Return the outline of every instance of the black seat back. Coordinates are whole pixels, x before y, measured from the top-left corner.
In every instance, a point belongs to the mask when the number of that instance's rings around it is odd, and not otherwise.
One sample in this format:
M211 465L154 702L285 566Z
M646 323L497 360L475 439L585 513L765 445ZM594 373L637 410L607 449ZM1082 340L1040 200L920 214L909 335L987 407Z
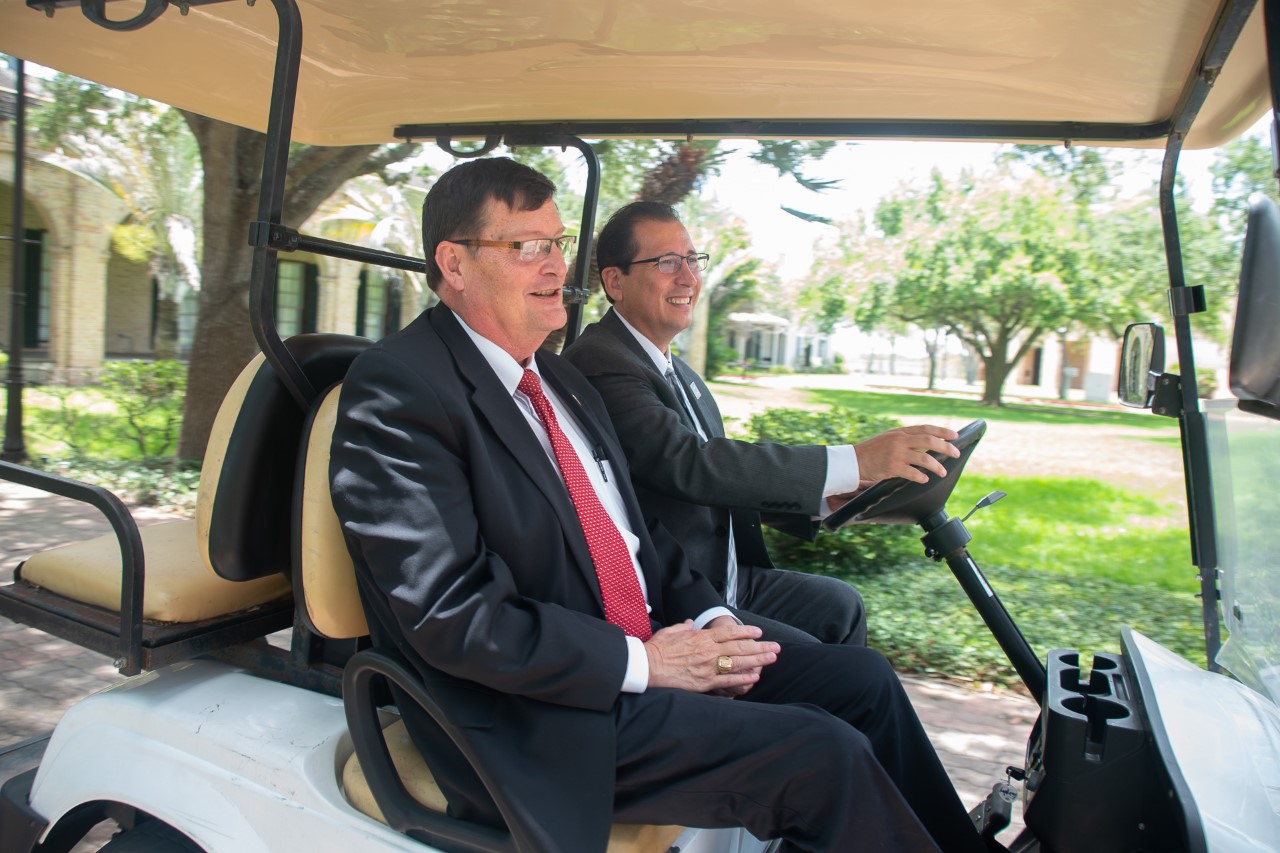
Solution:
M307 413L297 404L272 367L259 355L242 373L225 398L214 425L206 452L197 504L198 535L209 567L218 575L229 580L244 581L291 570L291 524L298 451ZM354 358L371 344L367 338L327 333L299 335L284 342L316 388L325 388L341 381Z

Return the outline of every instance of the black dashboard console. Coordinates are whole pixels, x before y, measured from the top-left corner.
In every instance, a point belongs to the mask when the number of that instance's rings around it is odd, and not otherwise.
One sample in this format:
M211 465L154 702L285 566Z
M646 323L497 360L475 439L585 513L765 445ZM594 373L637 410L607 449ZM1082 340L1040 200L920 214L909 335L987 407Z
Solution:
M1173 797L1145 720L1137 685L1122 655L1095 653L1091 670L1084 679L1078 652L1054 649L1047 658L1047 695L1040 721L1028 744L1024 817L1027 826L1047 850L1057 853L1106 853L1126 851L1178 851L1187 850Z

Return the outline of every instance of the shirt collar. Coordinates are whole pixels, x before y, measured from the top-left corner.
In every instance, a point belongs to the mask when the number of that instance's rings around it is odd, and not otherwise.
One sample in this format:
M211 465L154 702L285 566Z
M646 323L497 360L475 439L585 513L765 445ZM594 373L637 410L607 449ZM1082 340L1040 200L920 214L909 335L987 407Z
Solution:
M655 344L639 331L623 317L621 313L614 309L614 313L624 326L635 338L661 374L665 375L670 370L674 370L670 355L659 350Z
M525 369L531 370L541 378L536 359L531 356L528 361L527 368L519 363L507 352L495 343L484 337L467 325L460 315L455 312L455 317L463 329L473 342L496 375L499 381L510 394L514 395Z

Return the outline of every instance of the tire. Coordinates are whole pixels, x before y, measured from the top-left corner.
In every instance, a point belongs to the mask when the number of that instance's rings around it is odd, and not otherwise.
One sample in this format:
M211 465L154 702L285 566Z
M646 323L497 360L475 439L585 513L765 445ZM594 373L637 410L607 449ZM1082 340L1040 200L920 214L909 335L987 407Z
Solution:
M99 853L203 853L202 849L179 831L158 820L151 819L139 824L130 830L119 832L100 848Z

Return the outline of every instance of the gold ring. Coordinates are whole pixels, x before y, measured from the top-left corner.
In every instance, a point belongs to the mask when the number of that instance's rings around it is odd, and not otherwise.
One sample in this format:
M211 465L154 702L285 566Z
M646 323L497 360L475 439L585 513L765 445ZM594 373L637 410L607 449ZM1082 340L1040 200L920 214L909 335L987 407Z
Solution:
M716 665L717 673L721 675L727 675L733 671L733 658L728 655L720 655L717 659Z

